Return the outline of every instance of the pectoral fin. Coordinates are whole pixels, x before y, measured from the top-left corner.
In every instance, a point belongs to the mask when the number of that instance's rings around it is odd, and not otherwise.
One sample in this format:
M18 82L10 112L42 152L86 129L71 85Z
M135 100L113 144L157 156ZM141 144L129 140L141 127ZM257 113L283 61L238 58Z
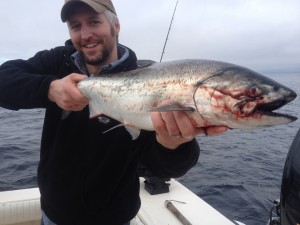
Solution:
M194 112L196 109L192 106L186 106L182 105L175 103L177 104L168 104L157 107L154 108L149 111L152 112L161 112L178 111L183 111Z

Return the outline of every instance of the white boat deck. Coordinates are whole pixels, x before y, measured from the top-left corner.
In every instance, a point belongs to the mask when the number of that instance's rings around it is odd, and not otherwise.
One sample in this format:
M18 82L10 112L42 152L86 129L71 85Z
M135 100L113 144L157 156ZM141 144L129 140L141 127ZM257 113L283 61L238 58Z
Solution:
M184 186L178 182L172 179L170 183L170 192L165 194L153 195L148 194L148 192L144 190L144 185L141 181L141 193L142 205L138 215L144 224L151 225L183 225L180 221L165 205L165 200L173 200L172 204L176 207L181 214L192 224L213 225L219 224L226 225L233 225L234 223L229 220L215 209L208 204ZM184 204L178 202L184 202Z
M208 225L217 225L215 224L230 225L237 224L228 219L212 207L177 181L173 180L170 181L170 192L165 194L151 195L146 191L144 189L144 179L141 178L141 189L140 194L142 202L141 208L136 218L131 221L131 225L180 225L184 224L165 206L165 200L173 200L172 203L185 218L193 225L203 224ZM0 192L0 225L39 225L41 216L40 205L40 194L38 188L32 188L13 191ZM178 202L184 202L184 204Z

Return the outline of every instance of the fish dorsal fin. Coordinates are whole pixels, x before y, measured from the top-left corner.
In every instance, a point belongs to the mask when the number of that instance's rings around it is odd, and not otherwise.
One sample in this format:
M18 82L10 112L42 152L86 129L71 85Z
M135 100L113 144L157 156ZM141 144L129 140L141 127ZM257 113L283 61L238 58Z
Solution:
M150 60L138 60L137 62L138 68L144 68L149 66L157 62Z
M152 112L161 112L178 111L185 111L194 112L195 110L196 109L192 106L185 106L175 103L177 104L168 104L157 107L154 108L149 111Z
M125 128L131 136L132 138L132 140L134 140L138 138L140 134L141 130L135 127L125 125L121 123L122 124L119 124L103 132L103 134L108 132L119 127L120 127L124 126Z

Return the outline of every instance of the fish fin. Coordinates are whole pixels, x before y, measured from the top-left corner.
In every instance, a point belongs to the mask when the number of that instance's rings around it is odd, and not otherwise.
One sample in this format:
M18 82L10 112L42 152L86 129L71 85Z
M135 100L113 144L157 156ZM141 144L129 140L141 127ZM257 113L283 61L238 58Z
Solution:
M108 132L119 127L121 127L125 125L123 124L119 124L103 132L103 134Z
M62 110L61 119L61 120L65 120L71 113L71 111Z
M194 112L195 110L195 108L191 106L185 106L178 104L166 104L168 105L163 105L152 109L148 111L153 112L160 112L177 111L185 111Z
M157 62L150 60L137 60L138 69L139 68L144 68L149 66Z
M125 124L125 129L128 131L132 138L132 140L134 140L138 138L141 132L141 130L135 127L130 126L126 126Z
M90 118L94 118L102 114L103 113L99 111L96 103L95 105L92 100L91 102L90 100L89 104Z
M108 132L116 128L124 126L127 131L128 131L132 138L132 140L133 140L137 139L140 134L141 131L139 131L141 130L135 127L129 126L123 124L119 124L103 132L103 134Z

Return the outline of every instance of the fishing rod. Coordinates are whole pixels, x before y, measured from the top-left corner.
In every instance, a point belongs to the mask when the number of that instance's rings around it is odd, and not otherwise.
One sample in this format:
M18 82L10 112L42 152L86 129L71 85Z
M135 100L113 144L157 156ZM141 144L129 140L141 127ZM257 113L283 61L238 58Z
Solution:
M169 34L171 29L172 24L176 10L178 2L178 0L177 0L173 14L170 24L167 35L164 45L160 60L161 63L163 56L165 52L165 48L167 43Z

